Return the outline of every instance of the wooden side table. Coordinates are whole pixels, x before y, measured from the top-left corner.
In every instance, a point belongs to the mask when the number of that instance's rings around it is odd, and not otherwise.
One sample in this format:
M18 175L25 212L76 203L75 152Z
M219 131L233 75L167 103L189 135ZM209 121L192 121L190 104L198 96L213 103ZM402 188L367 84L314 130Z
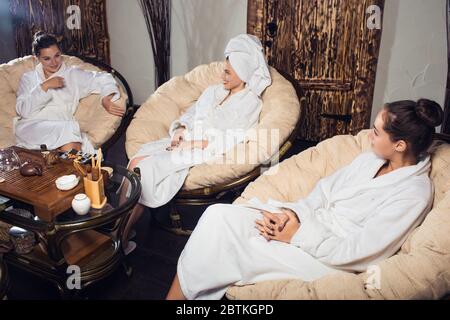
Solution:
M16 147L13 147L18 155L22 163L28 160L41 164L43 168L43 176L23 177L17 169L9 172L0 172L0 177L7 181L0 184L0 195L29 204L34 207L34 213L43 221L51 222L57 215L65 211L71 207L71 201L76 194L83 192L83 184L81 183L76 187L69 191L61 191L56 188L55 182L57 178L63 175L75 174L76 171L70 161L64 161L50 168L46 167L45 162L40 152L36 151L32 151Z
M63 162L51 168L46 168L42 177L22 177L17 170L8 173L0 172L0 177L6 178L6 183L0 184L0 194L19 202L27 204L33 208L34 214L38 219L28 219L7 211L0 213L0 220L12 225L34 232L39 242L29 254L19 254L13 251L4 255L5 262L32 273L52 282L56 285L63 297L70 297L89 285L111 274L117 267L122 265L129 276L132 270L127 266L121 240L121 236L129 215L139 199L141 192L139 177L134 173L121 166L108 165L115 170L104 190L109 201L104 208L97 210L93 209L86 215L82 216L75 214L71 208L71 202L75 194L84 192L82 178L80 183L75 189L68 191L61 191L56 188L54 181L61 175L74 173L71 163ZM128 197L121 202L117 191L123 179L129 180L131 191ZM37 161L40 154L32 151L26 151L22 149L17 152L20 158L35 156L33 160Z

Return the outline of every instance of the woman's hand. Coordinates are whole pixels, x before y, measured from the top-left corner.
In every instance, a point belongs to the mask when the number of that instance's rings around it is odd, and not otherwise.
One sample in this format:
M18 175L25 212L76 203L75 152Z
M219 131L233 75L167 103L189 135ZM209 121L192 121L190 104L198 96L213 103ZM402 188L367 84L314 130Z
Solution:
M208 140L195 140L188 141L182 140L175 148L173 147L168 147L167 150L170 151L176 148L185 149L189 150L192 149L203 149L207 147L208 145Z
M117 116L121 117L124 115L125 111L124 109L112 102L112 98L114 95L115 94L110 94L112 95L106 96L102 99L102 104L106 111L111 114Z
M265 234L274 234L274 230L276 229L280 231L284 228L284 226L288 219L289 219L287 215L283 214L274 214L267 211L260 211L263 216L263 220L257 220L255 221L258 229Z
M266 211L262 211L263 216L263 220L256 220L256 227L260 232L260 233L267 241L274 240L289 243L294 235L300 227L300 223L295 213L291 209L282 208L282 214L274 214Z
M42 90L46 92L50 89L59 89L65 87L65 83L64 78L57 76L58 77L53 77L43 82L41 85Z
M184 132L186 128L183 126L175 130L173 137L171 141L171 148L178 147L180 143L184 140Z
M209 141L207 140L201 140L199 141L195 141L196 143L194 147L195 148L203 149L207 148L207 147L209 143Z

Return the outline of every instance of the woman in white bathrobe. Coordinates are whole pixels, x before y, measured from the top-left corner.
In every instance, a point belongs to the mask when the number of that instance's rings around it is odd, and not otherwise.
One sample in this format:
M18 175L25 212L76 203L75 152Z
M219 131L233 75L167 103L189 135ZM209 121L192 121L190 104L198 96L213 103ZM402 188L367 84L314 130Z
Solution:
M104 72L96 72L86 71L76 67L69 67L65 65L60 48L55 37L49 34L38 32L33 42L33 53L39 62L35 69L24 74L21 78L17 94L16 111L18 115L14 120L14 129L16 140L16 145L29 149L40 149L41 145L45 144L49 150L58 149L65 151L72 149L82 150L84 152L95 153L94 147L86 135L81 131L78 123L74 117L79 101L83 98L93 93L101 94L103 107L111 114L122 117L124 113L123 109L114 103L120 96L117 85L112 75Z
M308 196L293 203L282 203L271 199L265 205L255 198L243 205L233 205L219 204L211 206L204 212L179 258L177 273L166 299L220 299L230 285L244 285L266 280L297 278L306 281L311 281L336 272L361 272L396 253L409 234L422 222L432 205L433 187L429 177L430 163L429 149L435 129L442 121L442 108L435 102L422 98L418 101L400 101L386 104L377 117L370 135L373 151L359 155L351 164L320 180Z
M181 188L191 167L224 154L235 145L246 140L246 131L257 124L262 106L261 95L265 88L271 84L271 78L265 59L262 46L258 38L244 33L230 40L225 49L225 65L222 77L222 84L208 87L201 95L195 104L188 109L182 116L171 124L168 137L160 140L144 144L130 162L128 167L131 171L136 167L140 168L142 191L139 203L134 209L129 219L122 238L126 255L136 248L136 243L128 239L129 232L143 212L145 206L153 208L159 207L169 202ZM124 184L124 191L129 188Z

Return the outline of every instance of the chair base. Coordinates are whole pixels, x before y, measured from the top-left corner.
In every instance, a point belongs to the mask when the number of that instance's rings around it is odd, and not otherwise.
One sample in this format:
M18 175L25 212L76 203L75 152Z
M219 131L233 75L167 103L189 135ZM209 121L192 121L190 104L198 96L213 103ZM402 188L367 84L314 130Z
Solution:
M199 198L193 197L188 199L175 197L173 200L166 205L156 209L150 209L152 213L153 219L159 227L174 234L182 236L189 236L192 232L201 216L208 206L218 203L231 203L239 196L240 192L234 192L237 190L228 190L230 191L206 198ZM243 187L239 190L242 191Z
M179 227L175 226L167 226L158 221L156 223L158 227L159 227L165 230L178 236L189 236L191 235L193 231L191 230L184 230L180 225Z
M203 206L198 206L194 207L190 206L184 206L179 209L174 200L168 204L162 207L155 209L151 209L152 215L152 219L158 227L170 232L176 235L183 236L190 236L198 221L201 215L207 207Z

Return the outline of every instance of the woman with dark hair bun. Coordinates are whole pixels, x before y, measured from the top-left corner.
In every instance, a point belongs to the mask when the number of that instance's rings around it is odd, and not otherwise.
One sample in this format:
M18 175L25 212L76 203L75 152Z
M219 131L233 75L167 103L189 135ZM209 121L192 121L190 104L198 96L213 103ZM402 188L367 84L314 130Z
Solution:
M39 63L34 70L27 72L22 75L17 94L16 111L18 115L14 120L14 128L16 139L16 145L29 149L39 149L44 143L48 149L58 149L64 151L72 149L83 150L84 152L95 153L94 147L85 134L81 132L78 122L73 118L80 100L93 93L101 94L102 104L108 113L121 117L125 111L113 102L120 98L120 95L117 84L112 75L102 72L94 72L83 70L79 68L66 66L63 59L61 49L55 36L44 32L37 32L34 37L32 48L33 54Z
M443 111L439 104L431 100L425 99L420 99L416 102L409 100L403 100L385 104L383 116L384 118L384 129L389 135L392 141L403 141L407 150L407 155L414 159L418 159L425 156L432 142L435 131L435 127L441 125L443 118Z
M408 236L423 220L431 208L434 190L429 175L431 164L429 152L436 126L441 124L443 116L442 108L435 102L424 98L416 101L399 101L386 104L376 118L373 129L369 135L373 150L358 155L351 163L319 181L308 196L294 202L286 203L270 199L265 204L255 197L243 205L218 204L210 206L203 214L179 258L176 275L166 299L220 299L230 285L244 285L266 280L289 279L296 278L305 281L312 281L336 272L362 272L395 254Z
M32 52L35 57L39 57L42 49L51 48L49 47L56 46L61 52L61 49L57 40L55 36L51 34L46 33L42 31L39 31L34 34L32 46Z

